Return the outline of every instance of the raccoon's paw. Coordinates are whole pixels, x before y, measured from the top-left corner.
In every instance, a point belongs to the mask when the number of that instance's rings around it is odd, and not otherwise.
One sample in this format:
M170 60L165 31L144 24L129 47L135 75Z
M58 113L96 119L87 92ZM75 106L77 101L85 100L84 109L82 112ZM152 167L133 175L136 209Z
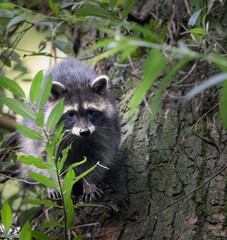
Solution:
M95 184L83 184L83 200L87 203L95 201L98 198L96 197L101 198L104 193L103 192L101 189L97 188Z
M47 187L47 193L49 198L56 199L60 198L60 194L59 193L56 189Z

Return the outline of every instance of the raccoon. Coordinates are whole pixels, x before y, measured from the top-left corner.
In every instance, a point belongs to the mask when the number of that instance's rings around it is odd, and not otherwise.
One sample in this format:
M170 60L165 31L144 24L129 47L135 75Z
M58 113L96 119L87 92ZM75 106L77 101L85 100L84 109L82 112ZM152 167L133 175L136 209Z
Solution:
M42 108L44 112L44 119L46 121L50 112L59 101L64 97L64 112L58 124L62 121L65 121L64 129L65 133L63 141L61 143L61 150L71 144L71 148L64 166L63 171L67 169L71 164L81 161L85 155L87 159L86 163L75 168L75 175L78 176L93 166L98 163L97 167L91 172L83 178L83 195L84 201L89 202L94 201L97 197L101 197L104 192L96 186L101 182L108 171L116 162L118 157L120 141L120 127L117 107L108 85L108 79L105 75L100 76L93 70L83 65L78 61L71 58L67 58L47 71L45 75L52 74L52 89L48 100ZM46 155L45 150L45 143L42 141L29 139L21 135L20 140L24 154L39 157L45 160ZM28 180L32 180L28 172L32 171L49 177L48 171L39 169L35 167L22 164L20 173L21 177ZM39 131L34 122L25 119L22 124ZM48 194L56 197L55 192L48 188Z

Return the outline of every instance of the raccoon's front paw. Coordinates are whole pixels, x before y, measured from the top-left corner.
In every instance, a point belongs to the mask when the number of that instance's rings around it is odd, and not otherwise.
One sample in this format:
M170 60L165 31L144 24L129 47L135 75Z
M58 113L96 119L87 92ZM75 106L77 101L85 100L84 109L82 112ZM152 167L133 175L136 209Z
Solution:
M103 191L101 189L97 188L95 184L89 184L85 183L84 185L83 183L83 200L87 203L95 201L97 197L100 198L102 197L103 193Z
M59 193L56 189L47 187L47 193L49 198L56 199L60 198L60 194Z

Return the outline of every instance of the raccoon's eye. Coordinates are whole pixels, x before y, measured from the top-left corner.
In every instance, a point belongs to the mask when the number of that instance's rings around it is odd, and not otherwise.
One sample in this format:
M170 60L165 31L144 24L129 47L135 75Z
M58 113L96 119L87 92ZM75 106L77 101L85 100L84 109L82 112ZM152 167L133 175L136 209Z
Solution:
M73 110L69 111L68 114L67 112L68 116L72 117L75 116L76 112Z
M94 114L96 111L97 110L91 109L87 109L87 113L90 115Z

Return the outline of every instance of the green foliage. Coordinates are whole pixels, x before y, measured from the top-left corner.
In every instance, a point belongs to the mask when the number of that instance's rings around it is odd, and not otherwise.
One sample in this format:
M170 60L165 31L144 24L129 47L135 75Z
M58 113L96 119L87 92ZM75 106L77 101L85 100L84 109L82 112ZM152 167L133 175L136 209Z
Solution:
M200 5L200 1L196 1L196 7L186 26L183 26L190 35L176 47L171 46L166 43L168 29L167 25L160 26L160 22L153 19L143 26L127 22L127 17L135 4L136 0L82 1L57 1L49 0L43 5L47 4L47 12L36 12L33 7L36 3L26 5L22 0L17 4L11 3L11 1L0 3L0 45L2 49L0 59L0 85L3 90L12 92L15 98L0 97L0 102L16 113L25 118L35 121L37 125L36 130L20 125L16 126L17 130L27 137L45 142L47 155L46 164L41 159L30 156L20 156L21 161L25 164L32 165L40 169L48 169L51 179L36 173L31 173L32 177L41 184L58 190L62 200L62 206L50 201L34 199L23 201L30 204L56 207L61 209L65 218L60 222L53 221L45 223L41 228L62 227L66 231L70 230L75 208L83 206L98 206L90 204L73 205L71 194L73 185L96 167L95 165L76 178L73 169L87 161L86 156L80 163L75 163L62 173L62 169L71 146L64 149L59 153L60 142L64 136L62 132L64 125L64 121L56 127L63 112L64 106L64 100L58 103L47 117L47 121L44 125L44 114L41 109L49 97L52 84L51 75L46 76L43 80L43 71L39 71L33 79L29 93L30 101L26 100L24 91L16 82L4 77L3 66L11 67L16 64L21 66L21 73L27 71L22 68L20 56L15 52L18 42L27 30L31 28L41 31L51 30L48 37L41 41L38 52L25 53L29 56L43 56L54 57L51 53L43 52L48 42L66 54L72 55L71 39L62 40L69 32L73 32L75 26L89 23L107 36L99 39L83 53L95 52L101 49L100 54L96 55L91 61L98 61L119 53L119 63L124 63L129 58L137 60L144 59L143 71L141 83L135 90L130 102L129 119L132 117L153 85L157 83L157 90L149 103L151 114L151 121L155 120L161 98L165 89L170 83L173 76L189 62L200 59L210 61L219 66L223 73L212 77L205 82L188 93L185 98L189 99L209 87L224 81L223 85L220 108L220 113L223 124L227 129L227 86L226 82L227 62L226 58L220 55L215 41L222 37L222 28L220 22L214 18L214 4L221 1L211 0L206 8ZM5 227L4 237L9 240L11 236L7 232L12 223L12 212L9 206L5 202L1 214L2 223ZM28 239L32 237L38 239L53 239L43 233L30 230L30 225L28 221L21 230L20 239ZM167 73L167 66L170 62L172 67ZM65 177L61 186L60 182L63 174ZM13 40L12 35L16 35L18 40ZM56 134L49 136L53 129ZM85 236L79 236L73 239L80 239ZM208 45L211 52L206 52ZM82 32L86 33L86 27Z
M14 18L13 17L7 25L6 28L7 32L9 31L12 26L13 28L13 26L18 24L19 23L23 22L28 19L31 18L31 15L27 15L24 14L20 15L19 15Z
M44 124L44 113L39 109L47 100L49 96L52 84L51 75L49 75L45 78L43 78L42 70L35 75L30 88L30 96L31 102L27 101L27 105L21 100L9 98L1 98L2 103L4 104L27 119L31 119L37 123L37 129L35 130L23 125L16 125L15 127L20 133L29 138L38 140L45 141L47 155L46 164L42 159L31 156L20 155L20 160L25 164L34 166L39 169L48 169L51 178L35 172L29 172L33 179L43 185L49 188L54 189L59 192L62 200L62 206L48 200L40 200L36 199L24 200L24 203L35 205L43 205L47 207L56 207L62 209L65 217L61 222L52 221L44 223L41 228L42 229L53 227L61 227L65 229L65 237L71 226L72 220L74 216L74 208L79 207L79 205L74 205L71 196L73 186L76 182L94 169L96 165L92 167L75 179L75 175L74 168L86 162L86 157L80 162L72 164L63 174L62 172L63 166L67 158L68 152L71 148L71 145L62 150L59 155L59 149L60 143L64 135L62 131L64 126L64 122L58 123L63 113L64 107L64 99L54 106L47 119L46 124ZM3 206L1 213L2 222L5 228L4 236L9 239L11 235L7 235L7 231L12 223L12 211L7 201ZM35 237L38 239L51 239L45 234L37 232L31 232L30 227L30 223L27 221L20 231L20 239L31 239L31 237ZM24 97L23 91L17 83L13 88L12 81L9 78L9 82L1 85L15 93L19 93L21 97ZM55 127L55 132L50 137L49 132ZM65 175L62 185L60 182L64 173ZM89 206L98 206L96 205L86 205ZM1 78L5 81L6 78ZM37 86L40 89L37 91ZM62 157L56 157L60 155Z
M6 98L0 98L0 101L16 113L20 115L25 118L32 120L35 120L36 116L32 109L28 107L25 103L16 99Z
M34 179L36 181L42 184L47 187L57 189L57 186L48 178L40 174L33 172L29 172L29 173Z
M155 96L154 96L150 105L151 113L152 113L151 118L152 123L154 120L155 122L156 114L157 116L158 106L160 101L163 93L165 89L169 84L171 80L172 77L181 69L191 60L186 58L181 61L175 64L162 79L159 86L158 90Z
M223 124L227 130L227 76L223 84L222 93L222 97L221 95L222 100L220 104L220 114Z
M54 239L45 234L41 232L33 231L32 230L31 235L32 237L38 240L52 240Z
M39 71L34 78L32 82L32 84L30 88L30 99L33 104L39 92L40 87L43 79L43 71Z
M52 207L50 206L60 208L62 207L60 206L54 202L47 200L29 199L31 200L23 200L23 202L28 203L32 205L44 205L46 207Z
M19 240L30 240L31 238L31 234L30 225L28 221L27 221L23 227L22 228L20 234L20 236Z
M12 211L8 203L9 202L5 202L3 206L2 207L1 215L1 219L5 229L5 231L7 231L11 225L13 217L12 216Z
M126 20L125 19L128 15L130 12L136 1L137 0L127 0L127 1L122 12L122 20Z
M54 12L55 16L58 16L59 12L59 9L57 4L52 1L54 0L49 0L49 5L52 11Z
M24 157L26 156L22 155L21 154L20 159L24 164L29 165L33 165L40 169L48 169L52 168L52 166L48 164L43 163L43 160L42 159L38 157L30 156Z
M39 90L37 94L36 101L36 105L38 110L42 107L47 100L50 94L51 89L52 85L52 77L53 76L49 75L45 77L40 86Z
M63 100L57 104L53 109L50 114L47 120L47 122L46 126L47 132L48 132L56 126L56 125L59 121L63 113L64 109L64 100Z
M144 73L143 80L139 87L137 89L131 101L130 108L130 119L133 116L136 109L142 101L143 97L146 93L151 87L155 80L156 80L163 70L166 63L166 59L161 55L161 51L156 49L153 49L150 54L147 58L145 62L143 67Z
M42 128L44 123L44 112L40 111L38 113L37 111L36 118L36 122L37 126Z
M1 86L10 91L14 94L18 96L20 96L24 98L25 98L25 94L21 87L14 81L11 80L5 77L1 76L0 77L0 86Z
M44 139L40 133L34 130L29 128L29 127L21 125L15 125L15 128L21 133L25 136L32 139L40 140L44 140Z

